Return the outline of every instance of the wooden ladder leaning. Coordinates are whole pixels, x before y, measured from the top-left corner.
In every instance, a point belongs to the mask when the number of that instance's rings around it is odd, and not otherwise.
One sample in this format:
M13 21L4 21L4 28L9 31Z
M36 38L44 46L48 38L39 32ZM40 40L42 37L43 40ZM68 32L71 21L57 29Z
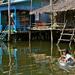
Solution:
M75 28L71 28L73 29L69 28L67 30L66 25L66 23L65 23L60 35L60 37L57 42L57 46L61 41L68 42L69 42L69 45L70 47L73 39L75 42L74 36L74 32ZM69 39L63 38L64 37L68 37L69 35ZM66 33L66 31L67 31L67 32Z

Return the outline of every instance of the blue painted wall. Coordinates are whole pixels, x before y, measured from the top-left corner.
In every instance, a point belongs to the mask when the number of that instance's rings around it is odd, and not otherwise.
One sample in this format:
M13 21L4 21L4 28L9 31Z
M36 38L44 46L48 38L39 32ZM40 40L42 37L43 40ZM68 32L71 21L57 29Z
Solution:
M11 3L10 10L14 10L15 18L14 17L15 27L19 28L17 27L21 27L20 26L19 16L17 14L17 10L23 10L30 11L31 7L31 0L11 0ZM42 3L43 0L32 0L32 8L33 10L41 7L44 6ZM8 9L8 8L7 4L3 4L1 5L0 6L0 11L1 12L5 11L9 10ZM45 21L45 18L47 20L48 19L48 15L43 14L41 17L41 20ZM0 16L0 22L1 21L1 17L2 15L1 14L1 13L0 14L1 15L1 16ZM34 17L32 17L33 19L34 19ZM1 25L1 22L0 23ZM15 28L15 30L16 30L16 29ZM34 21L34 20L33 20L33 21Z
M18 2L27 1L31 1L29 0L10 0L11 4L13 2ZM2 2L7 2L9 0L2 0Z

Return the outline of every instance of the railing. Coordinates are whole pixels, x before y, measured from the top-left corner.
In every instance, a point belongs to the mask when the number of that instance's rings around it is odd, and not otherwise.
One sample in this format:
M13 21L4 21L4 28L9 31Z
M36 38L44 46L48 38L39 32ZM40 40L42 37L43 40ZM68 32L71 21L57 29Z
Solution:
M50 24L52 23L32 23L31 27L30 25L21 25L16 28L17 32L26 32L30 30L51 30L49 29L60 30L61 29L62 30L64 26L64 23L53 23L53 25ZM68 26L67 29L68 31ZM70 28L69 27L69 29L70 29Z
M52 23L33 23L31 27L32 30L46 30L55 29L62 28L64 25L64 23L53 23L53 25L50 24Z

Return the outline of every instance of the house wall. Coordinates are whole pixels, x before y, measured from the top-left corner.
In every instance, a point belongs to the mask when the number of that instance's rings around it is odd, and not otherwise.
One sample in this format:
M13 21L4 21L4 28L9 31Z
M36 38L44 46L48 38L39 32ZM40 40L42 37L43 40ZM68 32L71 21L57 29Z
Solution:
M20 11L30 11L31 7L30 5L31 5L31 0L11 0L12 3L11 3L11 7L10 8L11 11L13 10L15 12L13 12L14 13L14 16L15 18L13 18L14 19L14 21L15 22L14 25L16 28L15 30L18 28L20 28L21 24L20 24L20 18L19 17L20 15L19 16L17 12L18 12L19 9ZM43 0L32 0L32 9L34 10L34 9L41 7L47 4L47 3L43 2ZM0 16L1 22L0 22L0 25L4 25L5 24L6 25L7 23L5 23L3 24L2 21L4 21L4 18L3 18L4 16L2 15L2 12L4 12L8 10L8 7L7 4L2 4L2 5L0 5L0 12L1 12L1 16ZM48 16L47 15L43 15L41 17L43 19L43 17L45 17L44 21L46 19L47 20ZM32 19L35 19L34 15L32 16ZM8 15L5 16L8 18ZM31 21L34 22L34 20ZM29 12L28 12L29 15ZM7 2L5 1L5 2ZM3 1L3 0L2 0ZM16 2L16 3L15 3ZM46 17L45 17L46 16ZM46 18L47 17L47 18ZM8 20L8 19L7 20Z

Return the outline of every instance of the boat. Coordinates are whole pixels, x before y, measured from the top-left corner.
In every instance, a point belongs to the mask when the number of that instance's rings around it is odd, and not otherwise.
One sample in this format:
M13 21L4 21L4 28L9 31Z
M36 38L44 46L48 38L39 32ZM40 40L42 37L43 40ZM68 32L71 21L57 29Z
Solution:
M67 62L63 62L61 59L60 61L58 61L59 68L67 72L70 72L70 70L75 69L75 64L73 65L68 64Z

